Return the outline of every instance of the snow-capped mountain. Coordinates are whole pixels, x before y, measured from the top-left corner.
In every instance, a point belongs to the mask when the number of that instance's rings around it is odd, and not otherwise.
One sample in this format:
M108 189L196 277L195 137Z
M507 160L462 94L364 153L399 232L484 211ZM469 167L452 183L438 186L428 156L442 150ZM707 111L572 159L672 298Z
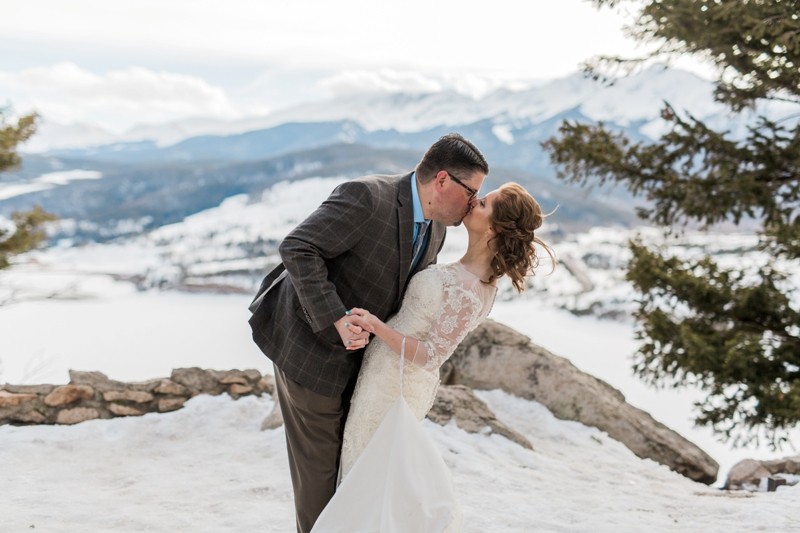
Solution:
M648 123L659 120L659 111L664 100L668 100L678 109L691 109L698 118L705 119L724 113L725 108L713 102L712 84L688 72L655 66L636 75L618 80L614 85L606 86L579 73L520 91L501 89L476 99L453 92L414 95L400 94L356 95L337 99L332 106L329 102L313 103L295 107L270 115L276 123L310 121L353 120L369 131L393 129L404 132L414 132L439 126L454 126L469 124L488 119L499 125L513 125L518 122L539 123L572 110L577 110L591 120L612 122L625 127L635 122Z
M269 115L240 121L194 120L134 129L127 138L140 137L144 140L56 151L41 155L25 154L23 169L0 177L0 216L38 204L63 219L75 220L76 236L103 240L127 233L150 230L220 204L224 199L238 194L257 195L275 183L314 177L350 177L376 172L400 172L412 169L432 140L456 130L477 144L492 165L487 188L512 179L532 189L551 209L558 205L560 222L572 230L598 225L631 224L636 202L625 189L601 188L590 193L555 179L555 169L540 143L555 135L564 120L587 122L600 121L640 142L657 135L665 127L659 114L666 100L676 109L737 134L749 117L730 114L712 99L712 84L686 72L655 66L608 86L579 74L516 91L501 89L477 99L454 92L422 94L377 93L354 95L298 106ZM104 178L43 187L37 181L43 174L78 170L98 173Z
M500 140L513 144L515 138L507 133L523 124L538 124L574 110L591 120L610 122L626 128L635 124L647 135L656 135L661 131L659 113L664 101L669 101L677 110L688 110L695 116L712 124L731 122L726 109L713 101L713 87L711 83L687 72L659 66L653 66L637 74L617 80L614 85L605 85L580 73L516 91L501 88L478 99L451 90L424 94L388 93L367 93L344 96L329 100L305 103L264 116L230 121L196 118L162 124L140 125L111 140L107 132L102 136L75 135L68 127L44 129L26 149L31 152L90 145L132 142L148 140L162 147L201 135L232 135L268 128L287 123L352 121L368 132L394 130L405 133L419 132L440 127L453 128L488 120L496 126L495 133Z

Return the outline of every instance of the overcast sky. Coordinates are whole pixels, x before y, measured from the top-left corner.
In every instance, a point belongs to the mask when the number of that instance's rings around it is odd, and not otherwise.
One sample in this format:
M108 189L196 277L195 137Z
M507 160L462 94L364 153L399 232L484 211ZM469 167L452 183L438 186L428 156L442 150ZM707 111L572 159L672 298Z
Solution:
M608 9L597 10L587 0L411 0L388 2L373 0L138 0L132 3L103 0L0 0L0 105L12 104L18 113L36 110L48 121L59 123L89 122L120 132L137 123L155 123L190 117L238 118L265 113L296 103L357 91L435 91L451 88L477 97L499 86L520 87L526 83L568 75L580 69L581 62L597 54L635 55L643 50L625 36L622 27L633 20L632 14Z

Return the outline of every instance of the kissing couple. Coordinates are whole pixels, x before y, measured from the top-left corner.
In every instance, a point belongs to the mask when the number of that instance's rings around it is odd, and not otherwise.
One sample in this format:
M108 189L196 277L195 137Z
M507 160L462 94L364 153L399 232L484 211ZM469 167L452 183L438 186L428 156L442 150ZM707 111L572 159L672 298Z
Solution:
M429 533L460 530L461 515L444 462L421 430L420 422L432 406L439 383L439 369L463 339L489 314L496 295L498 279L506 275L519 292L539 260L534 245L540 246L554 259L551 249L534 234L545 218L538 203L520 184L508 183L482 197L478 193L490 168L477 146L454 132L439 139L427 150L413 172L400 175L371 175L341 183L321 205L285 237L279 248L282 264L267 275L252 304L250 322L254 342L273 363L278 400L284 419L298 533L371 531ZM435 264L448 227L463 223L468 233L468 247L459 262Z

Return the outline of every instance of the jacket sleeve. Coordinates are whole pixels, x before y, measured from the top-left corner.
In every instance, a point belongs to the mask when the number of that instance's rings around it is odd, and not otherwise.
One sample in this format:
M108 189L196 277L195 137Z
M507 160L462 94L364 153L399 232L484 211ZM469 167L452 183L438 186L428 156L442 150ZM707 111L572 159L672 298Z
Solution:
M279 248L280 255L294 286L306 316L315 334L330 326L345 314L346 309L333 284L329 279L326 261L350 250L363 238L370 225L370 219L374 216L372 198L368 186L358 181L351 181L340 184L317 209L286 236Z

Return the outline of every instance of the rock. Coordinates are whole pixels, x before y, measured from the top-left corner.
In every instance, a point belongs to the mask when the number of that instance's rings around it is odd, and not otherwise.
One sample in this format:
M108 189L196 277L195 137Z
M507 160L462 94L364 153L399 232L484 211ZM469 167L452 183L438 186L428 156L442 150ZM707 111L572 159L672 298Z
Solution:
M0 386L0 390L15 393L27 393L41 395L47 395L57 386L48 384L40 385L16 385L7 384Z
M167 412L176 410L181 408L187 400L186 398L162 398L158 400L158 412Z
M188 388L192 394L196 394L201 393L218 394L222 391L219 382L210 372L196 367L190 368L183 368L172 370L171 380Z
M66 405L80 400L91 399L94 395L94 389L87 385L74 385L70 384L57 387L44 398L44 403L49 406L53 407Z
M140 416L144 414L144 411L129 406L113 403L108 404L108 408L114 415L121 416Z
M262 375L258 370L254 369L245 369L247 370L241 371L243 375L247 378L250 383L254 383L259 381L261 379Z
M253 391L253 387L248 385L244 385L236 383L229 385L228 390L229 394L234 398L237 398L243 395L251 394Z
M508 327L487 319L463 341L441 371L443 383L464 385L476 389L500 389L519 397L537 401L545 406L558 418L573 420L598 428L624 444L639 457L654 460L691 479L708 484L715 482L719 466L711 457L691 442L652 418L649 414L626 403L622 393L602 381L579 370L566 359L555 355L532 343L530 339Z
M108 391L103 394L103 399L110 402L117 401L129 401L135 403L148 403L154 399L153 395L145 391L127 390L121 390L119 391Z
M187 396L190 394L189 390L185 387L169 379L162 379L159 384L154 390L155 393L159 394L179 396Z
M243 373L236 371L226 371L224 372L220 372L218 378L219 382L226 385L236 384L243 385L248 385L248 380Z
M271 395L274 395L275 389L275 380L274 376L270 375L265 375L258 380L256 385L256 389L259 393L266 392Z
M526 437L510 428L498 420L485 403L476 396L471 389L460 385L452 386L440 386L431 411L427 414L427 418L440 425L444 425L454 418L458 427L463 430L472 433L490 434L496 433L532 451L533 447Z
M796 475L800 475L800 455L793 456L787 457L780 459L762 461L762 464L774 474L781 473Z
M131 390L148 392L149 393L154 393L156 388L160 385L164 378L158 378L156 379L152 379L140 382L128 383L127 388Z
M66 409L59 412L56 419L56 423L59 424L70 425L79 423L88 420L99 418L99 414L97 410L93 408L77 407L79 408Z
M784 484L793 485L798 481L793 478L790 483L786 480L781 484L775 477L782 475L796 476L800 474L800 455L780 459L760 461L751 459L744 459L733 466L728 474L724 487L728 490L747 490L751 491L760 490L773 490L779 485Z
M14 407L38 398L38 394L24 393L13 393L2 390L0 390L0 408L9 407Z
M189 398L198 394L219 394L226 392L235 398L274 390L274 376L264 376L257 370L208 370L197 368L181 368L173 371L170 378L160 378L139 382L128 383L112 380L102 373L70 370L70 383L66 385L0 385L0 424L73 424L89 419L119 416L136 416L151 412L168 412L181 408ZM60 409L66 406L72 407L68 409Z
M724 486L728 490L756 490L760 482L760 479L771 475L771 471L758 461L751 459L745 459L737 463L731 468Z
M70 370L69 373L70 379L70 383L74 385L87 385L98 391L103 392L110 390L117 390L126 389L128 385L122 382L111 380L103 373L95 371L89 372Z
M275 400L273 408L269 415L262 421L261 427L261 431L275 429L281 426L284 422L279 402Z
M29 424L33 425L46 423L47 419L42 413L35 409L30 409L14 414L12 418L15 423L22 424Z

